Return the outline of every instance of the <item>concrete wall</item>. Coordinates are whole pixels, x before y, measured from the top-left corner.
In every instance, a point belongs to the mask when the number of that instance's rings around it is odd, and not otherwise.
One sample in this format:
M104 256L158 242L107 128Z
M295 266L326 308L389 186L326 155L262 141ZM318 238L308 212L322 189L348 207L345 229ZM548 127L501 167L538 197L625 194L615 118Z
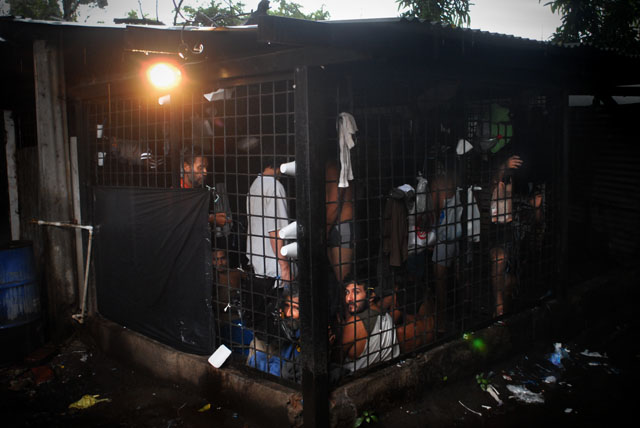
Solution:
M471 376L491 364L519 352L526 351L534 340L561 341L582 330L591 320L619 312L619 308L632 306L624 303L638 298L639 290L635 279L640 273L635 271L600 277L571 288L567 300L563 302L555 300L541 302L540 306L490 325L471 334L471 339L462 338L436 347L418 355L375 370L334 389L329 402L332 427L350 427L363 410L398 404L441 385L445 376L450 381ZM206 396L231 398L238 406L238 410L252 417L261 426L302 426L302 405L300 392L272 381L266 376L244 367L241 361L227 363L218 370L207 363L207 357L182 353L94 314L87 322L87 331L105 352L111 356L145 370L157 377L172 382L184 382L201 389ZM482 339L484 350L473 345L473 339Z

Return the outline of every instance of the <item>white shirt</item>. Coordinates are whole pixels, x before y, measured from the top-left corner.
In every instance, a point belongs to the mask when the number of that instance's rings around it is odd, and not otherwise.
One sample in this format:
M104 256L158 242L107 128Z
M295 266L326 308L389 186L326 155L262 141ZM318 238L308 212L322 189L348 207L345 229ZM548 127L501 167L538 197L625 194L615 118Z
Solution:
M275 278L279 276L278 263L270 241L269 232L274 232L286 226L289 222L287 209L286 192L281 183L273 176L266 176L261 174L253 181L247 196L247 209L249 229L247 239L247 254L256 275L265 276Z
M389 313L378 315L373 329L368 338L361 356L354 361L347 358L344 364L345 368L353 372L353 371L368 367L376 363L389 360L396 357L400 354L400 349L397 340L395 325L392 318Z
M440 216L436 230L438 242L450 242L454 241L462 236L462 224L461 220L463 211L463 207L460 193L462 189L457 187L455 196L446 199L445 206L440 213ZM469 239L479 243L480 240L480 214L477 202L473 193L473 187L467 188L467 232Z

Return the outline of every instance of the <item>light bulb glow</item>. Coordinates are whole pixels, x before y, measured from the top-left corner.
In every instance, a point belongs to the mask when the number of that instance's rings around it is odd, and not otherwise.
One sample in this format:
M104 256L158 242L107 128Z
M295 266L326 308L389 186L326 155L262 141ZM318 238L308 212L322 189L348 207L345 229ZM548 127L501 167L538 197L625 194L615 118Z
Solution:
M179 68L169 63L156 63L148 68L147 73L147 77L153 86L159 89L166 90L171 89L180 84L182 78L182 74Z

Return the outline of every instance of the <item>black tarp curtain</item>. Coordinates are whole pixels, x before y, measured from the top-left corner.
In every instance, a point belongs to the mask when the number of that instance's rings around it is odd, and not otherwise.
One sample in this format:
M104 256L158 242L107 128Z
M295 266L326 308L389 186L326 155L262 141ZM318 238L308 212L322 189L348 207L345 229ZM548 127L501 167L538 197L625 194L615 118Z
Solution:
M212 277L210 231L208 221L209 193L205 190L118 188L95 187L94 192L94 223L97 227L96 270L97 301L99 313L109 319L181 351L199 354L211 354L215 343L212 306Z

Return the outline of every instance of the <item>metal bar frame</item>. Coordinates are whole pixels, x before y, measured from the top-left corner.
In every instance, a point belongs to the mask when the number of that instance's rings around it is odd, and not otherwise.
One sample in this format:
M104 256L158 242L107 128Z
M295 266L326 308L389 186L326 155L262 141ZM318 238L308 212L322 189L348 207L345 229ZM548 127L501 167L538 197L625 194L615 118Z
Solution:
M296 182L299 258L300 309L302 349L302 390L304 405L303 415L305 427L328 427L329 416L328 347L327 337L328 315L328 306L326 282L326 238L325 233L326 211L317 207L325 207L324 167L326 155L322 145L325 140L324 113L324 92L322 70L318 68L300 67L295 69L295 86Z

